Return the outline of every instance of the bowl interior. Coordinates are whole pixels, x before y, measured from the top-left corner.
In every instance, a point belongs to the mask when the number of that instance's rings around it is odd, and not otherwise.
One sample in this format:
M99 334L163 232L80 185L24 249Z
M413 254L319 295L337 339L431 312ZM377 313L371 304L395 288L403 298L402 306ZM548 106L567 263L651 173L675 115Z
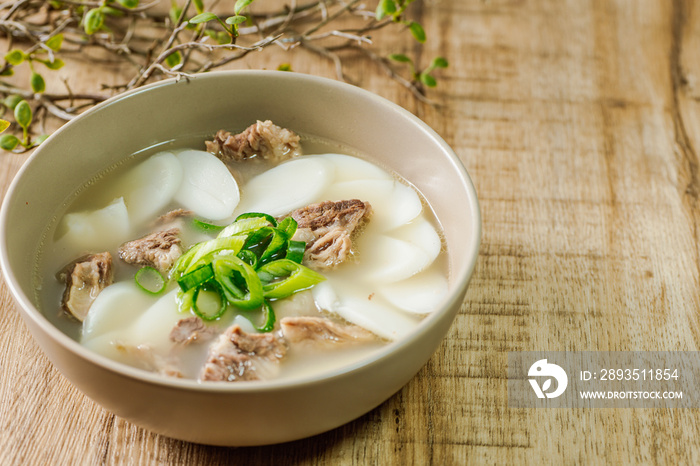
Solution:
M460 300L475 263L480 236L480 216L474 189L465 170L447 144L420 120L401 108L366 91L335 81L291 73L250 71L212 73L192 79L159 83L116 98L64 126L40 147L24 165L6 197L0 221L0 256L6 280L23 308L47 328L53 326L34 308L34 261L26 258L35 256L48 222L81 185L105 169L133 153L163 142L197 135L210 134L221 128L243 129L256 120L269 120L308 136L314 136L356 149L410 181L424 194L441 222L448 248L451 291Z

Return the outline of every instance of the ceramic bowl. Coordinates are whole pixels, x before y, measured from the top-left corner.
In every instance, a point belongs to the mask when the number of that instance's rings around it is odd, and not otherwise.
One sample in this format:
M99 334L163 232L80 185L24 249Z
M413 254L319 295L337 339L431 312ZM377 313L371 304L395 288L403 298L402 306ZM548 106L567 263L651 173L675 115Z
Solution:
M382 403L409 381L430 358L450 328L462 302L477 258L481 229L479 206L472 182L453 150L428 126L406 110L365 90L332 80L294 73L267 71L234 71L210 73L187 80L160 82L113 98L66 124L41 145L25 163L6 194L0 220L0 261L5 279L26 325L51 362L81 391L113 413L140 426L173 438L206 444L234 446L270 444L294 440L327 431L355 419ZM242 128L256 120L270 119L278 125L357 149L412 182L431 203L444 231L449 261L449 298L406 337L391 343L364 360L319 375L299 379L229 383L199 383L193 380L171 379L129 367L94 354L60 331L37 308L33 283L34 261L47 222L85 181L130 154L159 143L189 135L210 134L223 127Z

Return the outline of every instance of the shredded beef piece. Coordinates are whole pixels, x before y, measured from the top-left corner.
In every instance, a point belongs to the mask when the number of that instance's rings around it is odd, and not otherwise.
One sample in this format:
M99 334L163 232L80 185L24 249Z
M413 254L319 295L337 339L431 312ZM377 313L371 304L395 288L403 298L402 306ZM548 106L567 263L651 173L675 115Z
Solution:
M172 228L148 235L142 238L125 243L119 248L118 252L121 259L130 264L146 266L151 266L157 269L161 272L166 272L182 254L182 250L180 246L181 241L177 236L180 230L176 228Z
M165 376L179 378L185 378L179 367L179 362L174 356L163 356L155 352L150 346L143 344L139 345L135 345L116 343L116 348L132 357L145 369Z
M241 161L258 156L274 162L278 162L301 155L300 138L293 132L275 125L268 120L263 122L259 121L249 127L241 133L234 135L222 129L217 132L213 141L205 141L206 150L220 158L225 162L234 161Z
M205 341L214 337L217 333L216 329L207 326L199 317L194 316L179 320L173 328L169 336L170 340L176 343L186 345L192 343Z
M158 225L162 225L167 224L181 218L185 217L189 217L194 215L193 211L180 208L181 209L176 209L169 212L157 218L155 224Z
M317 317L299 316L301 317L286 317L280 320L281 329L285 339L289 344L307 342L322 345L326 347L344 343L364 343L377 341L377 337L374 334L363 328L353 324L343 324L337 323L327 318Z
M63 295L62 306L64 310L81 322L85 319L92 304L98 295L106 287L113 283L112 256L108 251L83 257L67 267L59 276L61 280L66 282L66 288Z
M286 346L283 340L270 333L258 334L249 334L242 331L239 325L235 324L225 331L210 347L208 358L200 375L200 379L206 381L227 381L232 382L237 381L256 380L263 379L267 364L276 363L286 355Z
M312 234L314 239L306 240L307 246L304 257L305 264L313 268L322 269L331 269L344 262L352 252L352 233L361 225L368 220L371 215L372 209L370 204L356 199L337 201L326 201L299 209L289 214L298 222L298 229L294 239L301 240L309 236L309 230Z

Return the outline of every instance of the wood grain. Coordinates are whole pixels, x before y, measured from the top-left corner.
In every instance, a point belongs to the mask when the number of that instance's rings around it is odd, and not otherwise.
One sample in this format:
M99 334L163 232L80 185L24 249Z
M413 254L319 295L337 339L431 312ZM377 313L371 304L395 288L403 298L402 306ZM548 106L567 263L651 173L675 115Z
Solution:
M418 375L386 403L352 423L313 438L262 448L216 448L180 442L149 433L108 413L78 392L47 362L16 315L5 285L0 291L0 464L438 464L597 463L700 464L700 417L696 409L512 409L507 404L506 374L508 350L700 350L700 339L700 160L700 6L691 1L423 0L412 12L424 25L429 38L420 62L424 64L437 54L447 57L451 66L439 75L439 87L429 95L441 105L423 105L383 75L382 69L345 55L346 71L355 82L413 111L441 134L460 156L476 185L483 214L483 242L476 271L459 316L438 351ZM301 51L291 61L294 71L334 77L333 65ZM0 185L4 191L25 157L5 153L0 160ZM386 53L411 51L409 37L379 33L375 38ZM285 55L264 58L261 53L244 66L272 69Z

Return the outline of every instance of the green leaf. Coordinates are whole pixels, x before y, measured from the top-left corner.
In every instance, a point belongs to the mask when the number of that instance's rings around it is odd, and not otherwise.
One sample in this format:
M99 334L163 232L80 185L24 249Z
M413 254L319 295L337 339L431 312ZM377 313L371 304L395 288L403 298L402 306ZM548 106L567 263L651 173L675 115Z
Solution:
M8 67L0 71L0 76L13 76L14 74L14 70L12 67Z
M130 9L136 8L139 4L139 0L118 0L116 1L124 7Z
M59 51L62 45L62 43L64 38L63 34L59 33L49 38L46 42L46 46L48 46L51 50L55 51Z
M2 101L3 105L13 110L14 110L19 103L23 100L21 96L17 95L9 95Z
M237 0L234 9L235 14L237 15L245 8L251 4L254 0Z
M65 64L62 60L58 58L54 58L53 61L49 60L41 60L41 61L45 66L51 70L57 70L62 68Z
M104 24L104 14L101 8L94 8L87 12L84 18L84 29L86 34L90 35L94 33L100 29Z
M15 149L20 143L19 139L15 136L11 134L7 134L0 136L0 148L6 151L11 151Z
M437 86L437 82L434 77L433 78L430 74L422 73L421 73L419 77L421 82L427 86L432 88Z
M394 61L404 63L412 63L412 60L407 56L403 54L389 54L388 58Z
M381 0L378 5L375 13L376 15L376 19L379 20L383 19L384 17L393 15L397 11L397 7L395 1L396 0Z
M283 63L279 65L277 69L279 71L287 71L291 72L292 71L292 67L290 63Z
M32 147L36 147L37 146L44 142L50 136L47 134L42 134L34 139L32 142Z
M182 56L180 52L176 51L176 52L172 53L166 57L165 62L166 65L172 69L182 64Z
M44 78L38 73L32 71L30 82L32 90L36 93L40 93L44 92L46 87Z
M6 120L2 119L0 119L0 132L4 132L10 125L10 122Z
M437 57L433 59L431 66L433 68L446 68L449 66L448 62L445 58L441 57Z
M16 106L14 110L14 114L15 120L21 127L25 129L29 127L33 119L32 110L26 100L21 100Z
M409 26L410 31L413 36L418 42L423 43L426 41L426 36L425 32L423 28L419 23L415 22L411 22Z
M244 16L236 15L238 16L231 16L227 18L226 18L225 22L230 25L237 25L242 23L246 21L248 17Z
M209 12L206 12L199 14L190 19L188 22L192 24L196 24L205 23L212 20L216 20L219 18L213 13Z
M201 0L194 0L193 3L195 6L195 8L198 13L202 13L204 10L203 1Z
M18 49L13 49L6 54L4 58L9 63L14 66L21 64L26 58L26 56L24 52Z

